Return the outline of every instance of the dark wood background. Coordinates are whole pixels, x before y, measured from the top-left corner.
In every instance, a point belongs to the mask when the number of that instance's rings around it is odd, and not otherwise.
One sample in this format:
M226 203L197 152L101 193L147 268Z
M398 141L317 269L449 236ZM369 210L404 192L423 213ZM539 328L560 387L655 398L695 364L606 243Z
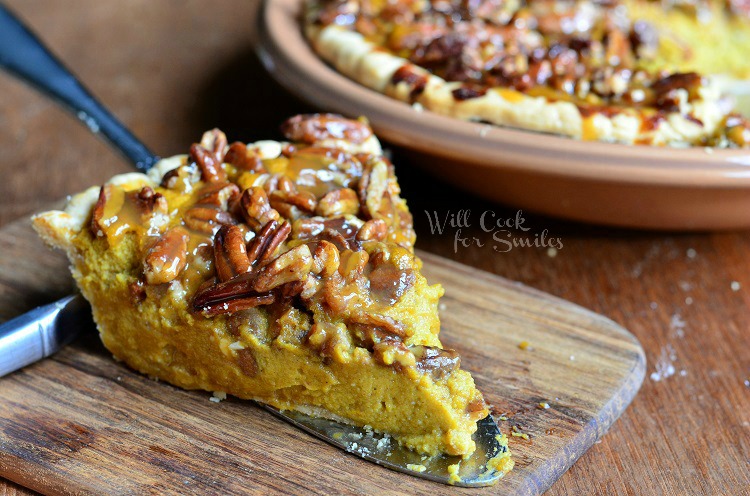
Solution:
M645 384L632 405L606 436L551 488L548 494L750 494L750 269L750 232L684 234L637 232L585 226L522 213L532 234L547 230L565 245L553 258L545 248L517 248L505 253L494 252L492 235L479 229L479 215L489 210L499 217L515 217L516 209L483 202L424 175L395 151L394 158L402 187L414 213L420 248L527 284L605 314L633 332L643 344L649 361ZM278 124L289 115L310 109L278 88L259 64L253 49L256 0L219 1L131 0L127 2L16 0L8 2L107 106L162 156L181 152L207 128L219 126L233 139L278 138ZM12 78L0 73L0 226L33 212L54 201L128 169L128 164L51 102ZM469 209L472 227L462 229L462 236L476 237L483 245L454 250L455 228L441 234L431 234L425 210L444 214ZM22 487L0 481L0 496L28 494Z

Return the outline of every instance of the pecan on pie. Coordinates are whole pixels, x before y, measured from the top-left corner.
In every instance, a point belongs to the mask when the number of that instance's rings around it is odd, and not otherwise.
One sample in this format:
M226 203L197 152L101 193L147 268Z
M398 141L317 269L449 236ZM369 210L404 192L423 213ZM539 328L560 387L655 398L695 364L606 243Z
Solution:
M67 252L78 287L91 304L103 343L115 356L138 371L188 389L218 391L288 409L334 418L389 434L402 444L425 454L469 455L476 448L472 436L488 409L470 374L461 369L458 354L440 345L437 303L444 289L426 282L413 249L412 218L401 195L392 164L382 154L379 143L366 123L329 115L306 115L287 120L282 129L289 142L228 143L224 133L213 129L185 155L161 160L148 174L127 173L73 197L65 210L38 214L32 222L46 242Z
M750 147L750 122L737 112L725 89L730 85L750 95L746 79L750 76L750 59L746 56L750 40L750 9L740 0L505 0L307 0L304 31L318 54L343 74L372 89L429 111L462 119L561 135L579 139L654 145L736 147Z

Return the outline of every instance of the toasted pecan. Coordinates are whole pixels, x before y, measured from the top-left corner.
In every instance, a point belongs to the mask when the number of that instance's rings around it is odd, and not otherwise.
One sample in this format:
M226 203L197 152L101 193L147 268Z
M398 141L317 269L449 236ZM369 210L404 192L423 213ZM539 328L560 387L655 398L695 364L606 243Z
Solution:
M291 117L280 127L284 136L291 141L300 142L311 144L332 139L337 140L345 140L352 143L361 144L373 135L372 131L367 124L359 121L351 120L335 114L308 114Z
M187 262L187 243L189 236L188 232L183 228L178 226L167 230L148 251L144 260L144 273L145 279L148 284L160 284L172 281L176 278L185 267Z
M236 226L222 226L216 234L214 241L214 262L217 276L220 282L226 281L240 274L248 272L251 268L251 263L248 257L243 231L240 227Z

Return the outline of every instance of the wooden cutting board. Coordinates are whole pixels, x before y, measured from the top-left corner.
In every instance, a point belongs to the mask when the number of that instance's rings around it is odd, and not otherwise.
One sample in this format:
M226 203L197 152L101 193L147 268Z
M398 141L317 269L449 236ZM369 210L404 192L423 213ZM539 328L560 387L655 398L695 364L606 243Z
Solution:
M454 493L528 495L543 492L562 474L611 426L635 395L644 377L645 360L642 348L631 334L606 318L536 290L427 253L420 253L428 281L442 283L447 291L440 308L443 325L440 337L446 346L459 350L464 368L470 371L490 404L503 432L510 433L514 427L529 438L510 437L510 445L517 467L493 488L461 489L433 483L381 468L334 448L290 426L251 403L231 398L220 403L209 402L210 393L185 391L149 379L114 361L93 333L87 333L59 354L0 379L0 476L46 494L177 494L194 493L231 494L279 491L348 494L443 494ZM71 292L73 287L63 256L47 251L24 219L0 230L0 322ZM524 341L530 345L524 350L518 346ZM550 409L538 407L544 401Z

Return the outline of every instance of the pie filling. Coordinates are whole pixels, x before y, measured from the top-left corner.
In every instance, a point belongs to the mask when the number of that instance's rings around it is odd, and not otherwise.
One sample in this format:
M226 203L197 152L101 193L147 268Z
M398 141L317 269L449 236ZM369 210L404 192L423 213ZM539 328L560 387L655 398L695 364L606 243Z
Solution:
M441 348L437 307L443 288L427 284L413 250L412 218L400 193L392 165L382 154L379 143L365 123L328 115L312 115L292 117L282 128L289 142L229 143L219 130L208 131L187 155L161 160L148 175L134 173L117 176L100 188L93 188L72 198L66 210L47 212L34 217L34 227L49 244L64 249L71 260L73 276L91 305L104 345L118 358L140 372L184 388L222 392L267 403L283 410L320 411L393 436L400 443L426 454L470 455L475 448L472 438L478 420L488 415L488 408L455 351Z
M363 84L391 96L429 110L460 118L560 134L582 139L662 145L695 145L725 147L750 147L750 122L732 108L734 103L721 92L727 83L750 76L750 62L745 52L750 39L750 14L740 1L673 2L665 8L664 3L645 0L570 1L550 0L520 1L496 0L314 0L307 2L306 32L317 52L341 72ZM718 73L725 77L708 78Z

